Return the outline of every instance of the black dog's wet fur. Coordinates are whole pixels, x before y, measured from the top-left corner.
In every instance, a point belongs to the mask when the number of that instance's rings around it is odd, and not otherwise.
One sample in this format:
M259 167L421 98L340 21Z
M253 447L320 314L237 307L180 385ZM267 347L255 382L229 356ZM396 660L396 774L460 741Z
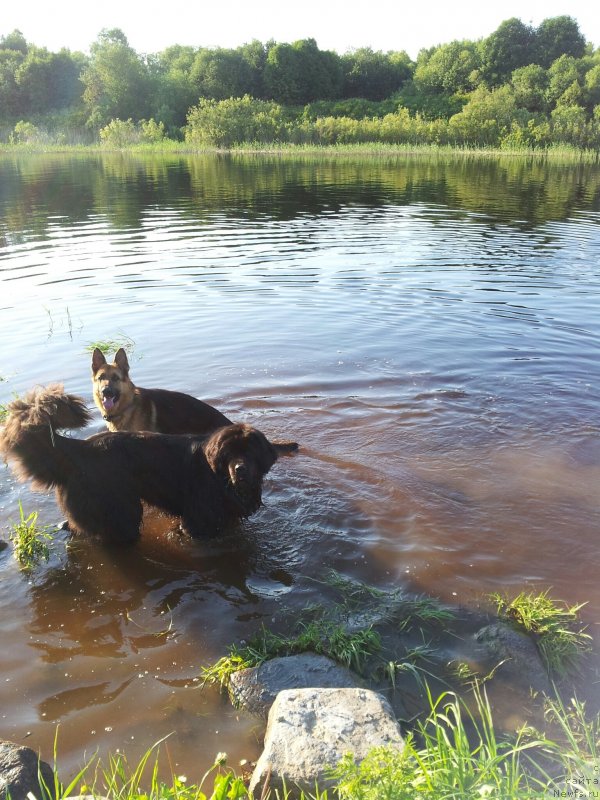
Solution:
M62 386L56 385L30 392L25 398L10 403L4 428L0 432L0 451L17 462L21 477L33 479L35 486L41 489L53 488L71 529L99 536L118 543L129 543L138 539L142 516L142 501L181 518L182 527L193 537L214 536L230 523L250 515L260 507L263 477L277 460L278 451L262 433L248 425L229 425L208 436L170 435L145 432L104 432L83 440L61 436L57 430L84 427L89 420L89 413L82 399L64 393Z

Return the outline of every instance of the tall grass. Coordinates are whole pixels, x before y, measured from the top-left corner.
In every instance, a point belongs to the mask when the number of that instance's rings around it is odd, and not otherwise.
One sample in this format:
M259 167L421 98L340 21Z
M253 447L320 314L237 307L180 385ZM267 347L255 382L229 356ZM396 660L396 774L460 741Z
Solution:
M552 704L554 723L558 728L558 736L552 738L526 727L521 728L511 740L495 731L491 706L484 692L476 686L474 714L454 693L444 693L435 702L430 695L431 713L407 738L405 748L401 753L384 747L375 749L358 765L349 753L333 772L338 797L342 800L477 800L484 798L503 800L547 800L551 797L592 797L597 795L576 791L586 776L597 774L600 730L598 721L586 722L583 705L577 704L570 710L559 699ZM588 781L588 790L595 783Z
M161 779L159 775L160 747L168 737L159 741L147 750L137 762L130 762L124 753L110 754L105 765L100 758L92 757L75 775L66 786L60 783L57 753L58 728L54 746L54 782L52 786L43 785L45 797L38 800L60 800L81 795L110 798L110 800L237 800L249 796L243 779L226 766L226 754L218 753L212 766L205 772L198 783L189 783L186 776L172 773L169 780ZM212 786L205 791L205 784Z
M510 738L496 731L491 706L484 691L475 687L472 708L454 693L444 693L435 700L429 693L430 713L407 737L403 751L382 747L374 749L358 764L349 752L330 772L335 784L333 789L308 794L289 791L263 793L262 800L471 800L547 800L552 797L596 797L600 756L600 719L587 721L584 704L574 701L568 707L559 697L548 704L548 722L555 734L548 735L523 727ZM165 743L164 739L151 747L139 761L130 763L124 754L110 755L105 765L98 757L92 759L63 787L57 778L53 787L47 787L49 797L66 798L79 794L101 795L114 800L239 800L248 796L245 779L226 765L226 754L218 753L212 765L195 784L185 776L172 773L169 779L160 778L159 749ZM55 772L58 773L55 744Z
M219 147L207 144L195 144L166 139L162 142L136 144L122 148L112 148L99 144L64 145L47 143L9 144L0 143L0 154L31 153L63 153L84 155L115 152L141 156L157 154L206 154L226 152L251 155L272 154L283 156L319 158L324 157L350 157L354 156L375 157L385 155L390 157L418 155L463 156L483 158L502 158L506 159L525 158L562 163L598 163L600 156L597 150L579 148L564 144L551 145L545 148L477 146L453 144L439 144L422 142L406 143L391 143L372 141L353 143L302 143L276 142L268 144L250 141L237 143L228 147Z

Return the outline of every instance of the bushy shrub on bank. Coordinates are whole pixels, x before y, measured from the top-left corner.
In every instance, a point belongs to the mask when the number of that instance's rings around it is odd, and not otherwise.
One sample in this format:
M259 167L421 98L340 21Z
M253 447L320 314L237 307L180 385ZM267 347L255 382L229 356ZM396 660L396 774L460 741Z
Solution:
M445 146L461 148L487 148L511 150L546 149L557 146L593 151L600 151L600 105L596 106L590 116L583 107L558 105L551 113L529 111L517 105L513 92L505 86L495 90L479 88L470 95L462 110L447 118L433 118L402 106L382 115L363 117L327 115L313 116L319 104L294 109L248 96L223 100L203 99L188 112L187 124L181 131L186 146L199 149L289 145L316 146L380 144L407 146ZM45 124L20 120L2 136L9 144L36 147L95 144L90 131L70 127L69 120L54 119ZM114 118L98 131L100 145L112 148L126 148L142 145L175 146L173 139L168 139L164 124L153 119L137 121Z
M100 140L105 144L114 147L122 148L143 143L157 143L163 141L165 137L164 123L157 123L154 119L148 120L142 120L138 123L134 123L131 118L126 121L114 119L99 131Z
M243 142L262 143L273 143L289 140L287 124L282 106L274 102L255 99L248 95L238 98L232 98L220 101L202 98L198 104L189 111L185 133L185 140L188 144L226 148Z
M220 101L202 99L189 113L185 134L186 143L194 145L226 148L247 143L270 145L282 143L324 145L365 143L451 145L462 147L531 148L562 144L587 149L600 149L600 110L588 119L582 107L557 107L550 116L533 113L518 107L510 90L503 87L496 90L480 89L474 92L462 110L448 119L430 119L402 107L381 117L319 116L313 119L308 113L293 117L286 109L274 102L257 100L248 96Z

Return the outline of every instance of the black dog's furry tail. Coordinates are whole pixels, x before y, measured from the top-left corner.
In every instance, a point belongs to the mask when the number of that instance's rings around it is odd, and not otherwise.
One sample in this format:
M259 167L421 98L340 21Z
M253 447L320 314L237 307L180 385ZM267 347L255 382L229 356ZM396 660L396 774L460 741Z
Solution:
M23 398L19 398L8 404L6 421L0 432L0 451L6 458L15 458L20 464L21 477L34 479L40 488L48 488L63 483L72 468L60 445L65 440L54 432L61 429L71 429L84 427L90 421L90 414L83 400L75 396L65 394L62 384L53 384L46 387L40 387L32 390Z

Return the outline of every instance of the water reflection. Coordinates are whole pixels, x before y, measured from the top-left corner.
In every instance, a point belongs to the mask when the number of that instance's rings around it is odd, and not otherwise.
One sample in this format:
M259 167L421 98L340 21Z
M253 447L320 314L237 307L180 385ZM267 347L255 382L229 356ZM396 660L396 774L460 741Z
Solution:
M12 245L51 237L55 228L104 217L118 230L137 230L150 209L179 209L197 224L215 213L266 217L275 220L292 220L304 215L335 215L346 204L375 210L390 203L399 206L427 205L476 215L481 225L499 219L525 229L544 220L567 220L577 209L600 210L600 178L598 166L582 164L565 166L543 159L459 159L433 156L349 159L339 158L313 160L293 157L203 156L147 157L111 154L95 157L31 156L24 159L4 155L0 160L0 207L3 219L1 233Z

